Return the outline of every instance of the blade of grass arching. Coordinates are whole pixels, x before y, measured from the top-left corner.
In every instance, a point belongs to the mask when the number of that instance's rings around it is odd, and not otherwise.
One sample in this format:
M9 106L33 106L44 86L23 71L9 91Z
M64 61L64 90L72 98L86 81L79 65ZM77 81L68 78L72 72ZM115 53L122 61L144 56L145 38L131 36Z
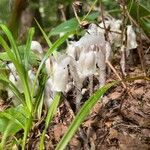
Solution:
M90 112L90 111L96 103L102 96L102 95L107 92L106 91L114 85L118 83L119 82L114 82L107 84L101 88L90 97L85 103L77 114L73 121L69 127L68 131L65 134L62 138L60 142L58 144L56 148L56 150L61 150L65 149L66 146L73 136L77 130L78 128L85 119Z
M12 129L12 127L14 124L15 123L11 120L9 124L7 125L4 133L2 137L2 139L0 144L0 148L1 150L4 149L4 148L6 141L7 138L11 129Z
M22 70L20 65L16 59L15 55L14 54L6 42L3 38L3 37L0 36L0 43L3 47L7 53L8 56L15 66L18 72L19 74L19 72L22 73L22 71L20 70Z
M3 61L10 61L10 59L7 53L8 52L1 52L0 55L0 60Z
M7 38L8 38L10 43L12 47L12 49L16 57L16 60L19 61L17 62L21 64L22 61L20 56L18 48L14 39L11 32L9 30L5 25L0 25L0 26L7 36Z
M45 39L49 47L53 46L52 45L52 43L49 38L44 31L36 19L35 18L36 23L38 26L43 35L43 36Z
M21 121L20 123L20 120L18 120L16 114L12 115L6 112L2 112L2 116L10 120L14 120L12 121L17 124L23 129L24 129L24 125ZM14 113L15 113L15 112L14 111ZM17 113L17 115L18 115L18 114Z
M35 30L34 28L30 28L28 34L26 45L24 55L25 68L28 69L29 58L31 50L30 51L31 44Z
M52 45L52 43L49 38L40 25L36 19L35 18L36 23L38 26L43 35L43 36L47 43L49 47L49 49ZM54 57L58 56L57 55L56 51L53 51L53 52Z
M62 94L58 92L57 94L56 92L56 95L49 109L46 119L45 123L45 127L42 133L40 141L40 148L38 149L43 150L44 148L44 144L46 131L55 113L59 103L61 95Z
M40 114L42 113L43 99L44 94L45 84L41 85L40 86L39 88L40 88L37 93L38 93L36 97L37 97L35 102L34 105L34 114L38 113L37 114L37 116L39 119L41 115Z
M71 35L75 33L76 32L69 32L65 34L56 41L48 50L41 62L38 69L33 83L31 95L33 97L35 89L35 88L39 74L45 62L48 58L53 52L55 49L59 47L62 43L66 41L67 38Z
M88 16L94 7L98 0L95 0L90 8L90 9L87 14L83 17L82 21L84 21Z
M24 101L24 97L23 96L19 91L15 85L9 80L6 78L7 77L1 74L0 77L0 82L5 85L9 87L7 88L11 88L10 89L15 95L22 104L25 105Z
M9 58L13 63L17 63L13 52L11 50L6 42L3 38L4 37L0 36L0 44L2 45L6 52Z

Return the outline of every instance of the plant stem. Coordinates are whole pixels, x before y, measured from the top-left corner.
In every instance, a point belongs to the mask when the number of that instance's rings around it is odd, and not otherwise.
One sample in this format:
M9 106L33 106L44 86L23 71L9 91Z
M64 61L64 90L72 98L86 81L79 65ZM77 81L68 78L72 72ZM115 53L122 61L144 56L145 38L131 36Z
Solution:
M32 113L30 113L29 119L27 121L24 133L23 142L22 146L22 150L25 150L26 141L27 141L28 134L32 125L33 117L32 118Z

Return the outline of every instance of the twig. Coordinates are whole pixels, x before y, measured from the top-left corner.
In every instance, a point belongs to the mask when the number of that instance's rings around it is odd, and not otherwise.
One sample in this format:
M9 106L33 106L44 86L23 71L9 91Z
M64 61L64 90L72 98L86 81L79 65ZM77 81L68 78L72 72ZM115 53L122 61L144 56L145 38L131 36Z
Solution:
M94 7L97 1L98 0L95 0L91 7L90 8L90 9L83 19L81 20L84 21L90 13Z
M60 4L58 8L59 8L62 15L62 20L65 21L66 21L66 17L64 11L64 5L62 4Z
M102 2L100 2L100 8L101 12L102 22L104 26L104 28L106 35L105 33L106 42L107 40L110 44L110 41L108 33L108 29L106 28L104 16L103 11Z
M128 89L127 88L124 82L122 80L122 79L119 74L118 74L116 70L108 60L107 59L106 63L112 70L118 78L120 81L122 81L121 84L122 82L122 84L124 88L124 89Z

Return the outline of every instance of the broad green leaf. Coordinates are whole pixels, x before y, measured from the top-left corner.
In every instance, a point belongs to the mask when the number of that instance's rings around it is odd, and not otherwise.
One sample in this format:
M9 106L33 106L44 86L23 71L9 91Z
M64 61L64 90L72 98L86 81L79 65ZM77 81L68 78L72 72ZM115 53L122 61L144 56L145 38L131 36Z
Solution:
M15 108L10 108L2 112L0 112L0 131L2 134L3 135L2 138L0 145L0 148L4 148L5 143L8 136L11 136L15 134L22 129L24 129L27 119L27 116L25 116L26 112L25 112L23 107L21 106L19 106Z
M85 119L90 112L90 111L96 103L103 95L107 90L117 83L119 82L114 82L112 83L107 84L101 88L90 97L84 104L80 110L77 114L76 116L69 127L69 128L58 144L56 148L56 150L61 150L65 149L66 146L73 136L77 130L78 128Z
M7 125L11 122L13 122L11 129L9 132L8 136L12 135L19 131L19 130L24 128L27 118L27 116L23 115L26 113L23 108L22 106L19 106L15 108L14 107L4 110L6 111L0 112L0 132L3 133L5 132L6 126L9 126Z
M53 35L57 35L61 33L63 33L75 31L78 25L78 22L76 18L72 18L72 19L66 21L56 27L50 32L48 36L49 36L49 37Z
M76 18L72 18L72 19L66 21L62 23L56 27L49 33L48 37L52 36L53 35L57 35L63 33L63 34L69 32L75 32L79 25L79 24ZM86 17L86 20L91 21L95 20L99 15L99 12L94 12L92 13Z

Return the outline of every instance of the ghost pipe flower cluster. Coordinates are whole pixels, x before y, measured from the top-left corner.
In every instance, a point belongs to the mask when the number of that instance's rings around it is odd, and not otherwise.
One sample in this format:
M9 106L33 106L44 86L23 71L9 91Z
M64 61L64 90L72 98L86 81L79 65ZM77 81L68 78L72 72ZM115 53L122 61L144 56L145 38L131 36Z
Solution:
M117 47L121 47L121 29L120 31L121 20L109 19L105 21L107 28L110 28L111 32L107 32L110 40L109 42L105 40L105 31L104 26L101 22L99 25L91 24L84 36L79 39L79 41L73 41L69 43L67 48L65 54L58 53L57 57L50 56L45 63L45 64L49 78L46 83L45 90L45 101L48 107L50 107L56 93L59 92L65 93L69 91L73 85L76 90L76 106L77 110L80 106L80 103L82 96L86 90L83 85L83 82L89 77L91 83L93 75L98 79L100 87L104 85L106 80L106 61L111 61L112 53L112 45ZM128 49L135 48L136 46L136 37L130 25L127 30L127 35L128 39L127 44Z

